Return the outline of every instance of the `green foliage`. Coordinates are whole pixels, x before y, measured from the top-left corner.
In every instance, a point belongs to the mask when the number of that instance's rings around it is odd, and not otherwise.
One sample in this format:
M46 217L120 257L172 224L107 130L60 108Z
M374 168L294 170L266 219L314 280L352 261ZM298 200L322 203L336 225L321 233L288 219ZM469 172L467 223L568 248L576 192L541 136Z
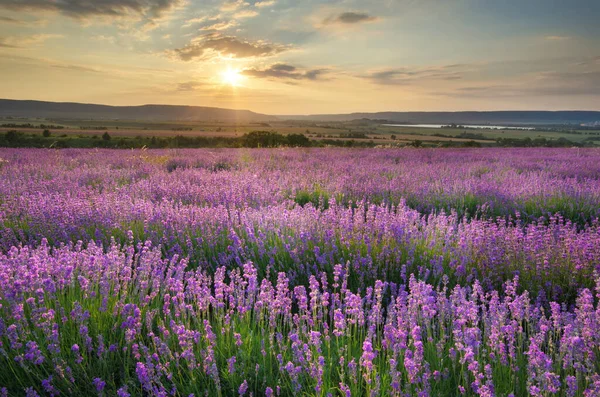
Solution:
M327 136L323 139L311 141L305 134L292 134L286 135L273 131L254 131L247 133L240 137L212 136L167 136L163 137L155 136L124 136L114 140L107 131L100 137L96 135L53 135L48 128L41 134L25 134L17 130L12 130L0 135L0 147L73 148L92 148L96 147L105 148L238 148L243 147L256 148L297 147L321 147L328 146L352 148L364 148L377 146L376 142L370 139L363 133L348 133L343 135L343 139L332 139L333 135ZM539 138L499 138L495 142L485 138L491 143L482 145L479 141L482 137L477 133L462 133L458 138L478 139L478 141L452 141L438 142L437 147L473 147L490 146L513 147L554 147L595 146L596 138L585 140L581 143L573 142L565 138L553 139ZM436 145L431 142L426 142L416 139L403 145L415 147L422 147ZM398 142L398 136L392 134L390 138ZM446 136L442 134L432 134L436 136Z
M569 140L563 137L561 137L555 140L553 139L548 139L540 137L533 139L527 137L522 139L514 138L498 138L496 142L498 146L507 147L577 147L582 145L577 143Z
M465 147L481 147L481 144L478 142L471 140L472 141L464 142L463 145Z
M301 134L291 134L286 137L287 139L288 146L295 147L310 147L311 145L311 141L305 135Z
M310 202L315 208L320 208L325 209L329 208L329 194L317 186L312 191L304 190L298 190L295 195L294 200L297 204L303 207Z
M252 148L270 148L274 147L285 146L287 143L286 137L276 132L264 131L253 131L246 134L242 137L242 146Z
M6 141L10 143L15 143L21 139L24 135L25 134L20 133L15 130L11 130L6 132L5 137Z

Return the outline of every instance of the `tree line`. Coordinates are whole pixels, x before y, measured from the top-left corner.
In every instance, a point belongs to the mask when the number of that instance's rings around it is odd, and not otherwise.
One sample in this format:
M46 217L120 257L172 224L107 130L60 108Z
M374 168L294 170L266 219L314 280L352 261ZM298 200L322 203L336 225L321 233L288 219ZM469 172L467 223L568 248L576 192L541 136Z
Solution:
M192 137L179 135L170 137L144 136L126 137L112 137L108 131L101 135L54 135L47 129L41 134L30 134L13 130L0 135L0 147L68 148L206 148L265 148L288 147L322 147L326 146L345 147L374 147L379 145L372 140L336 139L330 139L310 140L305 134L290 134L286 135L271 131L254 131L247 133L240 137L208 136L198 136ZM511 138L500 138L485 146L516 147L571 147L594 146L595 142L591 141L580 144L564 138L553 140L542 138L525 138L521 139ZM482 146L479 142L473 141L466 142L438 142L437 147L478 147ZM431 142L426 143L416 139L414 141L404 143L403 146L422 147L437 145Z

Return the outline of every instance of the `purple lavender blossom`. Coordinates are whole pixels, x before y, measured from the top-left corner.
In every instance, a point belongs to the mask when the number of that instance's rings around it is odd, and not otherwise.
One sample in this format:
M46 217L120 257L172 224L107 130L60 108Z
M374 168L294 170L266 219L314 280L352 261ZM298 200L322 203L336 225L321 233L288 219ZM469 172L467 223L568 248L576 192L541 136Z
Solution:
M240 396L244 396L248 389L248 385L246 380L244 380L242 384L239 387L238 392Z

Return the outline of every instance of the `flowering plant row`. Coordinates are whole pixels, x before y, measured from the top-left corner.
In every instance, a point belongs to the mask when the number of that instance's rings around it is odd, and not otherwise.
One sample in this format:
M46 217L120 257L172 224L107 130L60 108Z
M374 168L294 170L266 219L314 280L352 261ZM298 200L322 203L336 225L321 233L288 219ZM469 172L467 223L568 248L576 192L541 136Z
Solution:
M411 276L407 285L378 281L363 294L348 289L348 268L336 264L331 276L324 273L311 276L308 285L291 287L285 272L273 275L274 281L258 278L257 269L251 262L231 271L221 267L212 275L196 270L186 270L186 260L163 260L160 250L149 243L137 247L112 245L106 251L92 243L85 249L80 246L51 249L45 242L38 248L14 248L0 260L1 315L0 330L2 370L0 376L4 395L136 395L268 395L371 395L454 395L507 396L534 395L596 396L600 391L600 335L600 276L596 281L596 290L581 289L573 312L554 302L545 307L533 301L527 292L517 293L518 277L506 283L503 292L486 293L477 281L467 286L436 288Z

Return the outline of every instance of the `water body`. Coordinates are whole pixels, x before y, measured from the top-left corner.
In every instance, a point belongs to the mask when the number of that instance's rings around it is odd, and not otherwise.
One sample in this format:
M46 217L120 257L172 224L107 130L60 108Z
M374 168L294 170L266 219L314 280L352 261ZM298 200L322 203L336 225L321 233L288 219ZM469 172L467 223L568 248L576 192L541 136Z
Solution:
M503 130L507 129L520 130L533 130L536 128L530 127L502 126L490 125L457 125L456 128L475 129L486 129ZM384 124L384 126L397 127L403 127L426 128L438 128L440 129L446 127L450 128L452 125L444 124Z

